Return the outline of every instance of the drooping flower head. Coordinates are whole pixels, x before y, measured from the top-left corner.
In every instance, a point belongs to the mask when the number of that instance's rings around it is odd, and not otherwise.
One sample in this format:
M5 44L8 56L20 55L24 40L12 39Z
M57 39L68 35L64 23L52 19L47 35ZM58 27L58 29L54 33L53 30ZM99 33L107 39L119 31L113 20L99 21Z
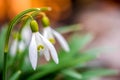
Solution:
M42 23L44 27L43 34L43 36L49 40L50 42L54 44L55 42L55 37L57 39L63 49L68 52L70 51L69 47L66 40L64 38L61 34L50 27L50 22L47 16L45 15L43 15L42 19Z
M29 48L29 55L30 61L34 70L36 69L37 65L38 53L40 53L42 55L43 54L48 62L50 59L50 54L52 58L55 62L56 63L58 64L59 63L57 53L53 45L45 38L38 32L38 25L36 21L34 20L33 19L30 23L30 25L32 32L32 36Z
M13 58L15 56L17 51L22 52L24 51L26 46L25 42L21 39L20 38L22 37L21 34L17 33L16 32L13 36L14 39L11 45L10 49L10 53Z

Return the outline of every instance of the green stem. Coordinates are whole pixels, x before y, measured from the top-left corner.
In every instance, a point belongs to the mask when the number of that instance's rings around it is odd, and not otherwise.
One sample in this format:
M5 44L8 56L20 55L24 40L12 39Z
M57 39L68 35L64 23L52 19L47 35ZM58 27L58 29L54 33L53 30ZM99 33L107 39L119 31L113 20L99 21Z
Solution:
M12 29L18 22L18 20L19 22L21 18L26 14L30 12L37 11L47 11L48 9L49 8L44 8L38 9L40 8L32 8L27 10L26 10L22 12L19 14L14 18L13 19L10 23L7 31L7 35L6 38L4 51L7 52L8 52L8 46L10 34Z
M25 14L35 11L47 11L50 9L48 8L30 8L32 9L28 9L22 12L15 17L13 18L8 27L6 37L4 49L4 60L3 64L4 62L3 69L4 67L3 72L3 80L6 80L7 78L7 58L9 46L8 47L10 35L13 28L21 19L22 18L23 18Z
M19 34L21 34L22 30L31 18L32 20L34 16L35 17L40 11L37 11L33 13L29 16L30 15L26 15L24 16L28 16L24 21L22 24L21 28L20 26Z
M7 66L6 68L7 64L7 53L5 51L4 55L4 59L3 70L3 80L7 80L7 76L6 78L7 74L6 76L7 70Z

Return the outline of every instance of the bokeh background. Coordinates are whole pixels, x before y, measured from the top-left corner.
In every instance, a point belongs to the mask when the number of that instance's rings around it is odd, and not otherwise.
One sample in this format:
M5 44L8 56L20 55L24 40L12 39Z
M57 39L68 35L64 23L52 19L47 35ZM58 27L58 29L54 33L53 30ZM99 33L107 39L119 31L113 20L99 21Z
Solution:
M116 70L120 71L120 1L118 0L0 0L0 28L2 28L2 26L10 21L16 15L22 11L29 8L38 7L51 7L53 11L47 12L47 14L51 21L51 25L54 27L69 25L76 24L80 24L80 29L82 26L82 30L80 30L80 33L89 33L93 35L93 39L87 44L83 50L87 50L93 48L100 47L104 48L104 50L101 55L98 56L97 59L91 62L90 65L101 66L108 68L116 69ZM100 78L100 80L120 80L120 74L117 75L108 77ZM71 34L67 34L66 37L70 35ZM93 80L98 80L97 78Z

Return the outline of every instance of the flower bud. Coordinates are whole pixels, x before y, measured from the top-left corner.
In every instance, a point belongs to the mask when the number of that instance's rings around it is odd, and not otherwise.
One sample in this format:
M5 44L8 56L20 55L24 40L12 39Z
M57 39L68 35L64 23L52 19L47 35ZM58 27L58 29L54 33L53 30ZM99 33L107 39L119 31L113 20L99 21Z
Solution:
M30 23L30 25L32 32L38 32L39 31L38 28L38 22L37 24L36 20L32 20Z
M43 28L44 27L48 27L50 24L50 22L47 16L43 16L41 21L42 21Z

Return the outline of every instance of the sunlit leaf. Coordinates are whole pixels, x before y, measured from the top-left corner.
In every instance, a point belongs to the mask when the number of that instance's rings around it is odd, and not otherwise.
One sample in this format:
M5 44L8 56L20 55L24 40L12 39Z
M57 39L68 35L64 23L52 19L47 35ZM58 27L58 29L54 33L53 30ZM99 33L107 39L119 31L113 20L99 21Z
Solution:
M73 70L63 70L62 72L63 74L76 79L82 79L82 75L79 73Z
M114 70L106 69L92 69L94 70L89 70L83 73L82 72L83 79L89 79L90 78L99 76L99 77L103 76L112 75L118 74L118 71Z
M21 71L18 71L14 73L9 80L18 80L19 77L21 73Z
M4 49L5 38L7 29L4 25L4 28L1 29L0 34L0 71L2 69L3 61L3 49L4 51L3 47Z
M79 24L75 24L73 25L60 27L56 29L58 32L62 33L66 33L71 32L78 31L82 30L82 26Z

